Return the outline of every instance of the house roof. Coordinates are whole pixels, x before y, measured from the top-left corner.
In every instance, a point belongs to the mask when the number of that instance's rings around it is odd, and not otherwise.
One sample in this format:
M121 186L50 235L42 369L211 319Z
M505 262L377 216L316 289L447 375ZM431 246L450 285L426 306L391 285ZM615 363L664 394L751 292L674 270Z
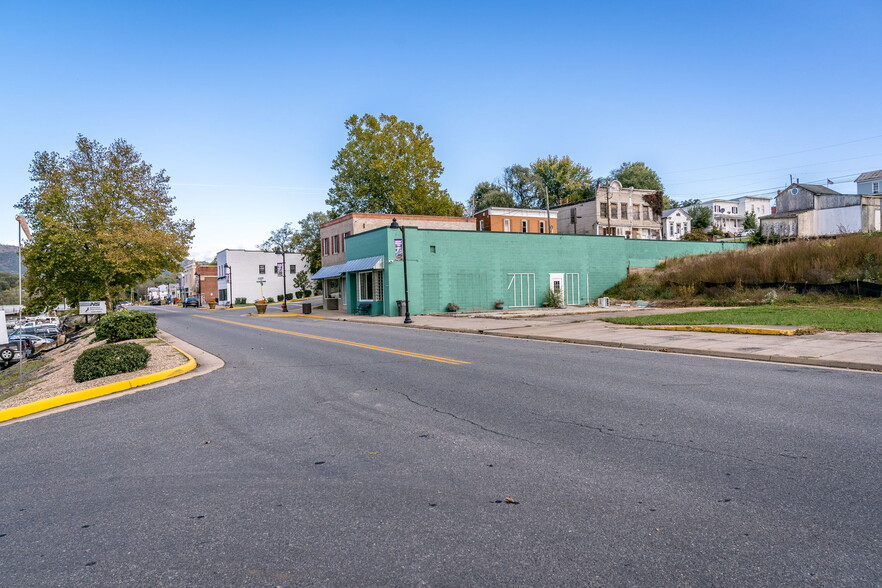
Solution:
M373 269L382 269L384 256L376 256L374 257L362 258L348 261L342 264L331 266L323 267L314 274L311 279L331 278L336 277L348 272L361 271Z
M798 183L792 185L820 195L840 195L841 193L822 185L806 184L802 184Z
M882 178L882 170L877 170L875 171L865 172L859 175L854 181L857 182L862 182Z
M662 212L662 218L666 218L672 214L678 211L682 211L682 212L686 217L691 218L691 217L685 209L681 208L672 208L674 209L669 209Z

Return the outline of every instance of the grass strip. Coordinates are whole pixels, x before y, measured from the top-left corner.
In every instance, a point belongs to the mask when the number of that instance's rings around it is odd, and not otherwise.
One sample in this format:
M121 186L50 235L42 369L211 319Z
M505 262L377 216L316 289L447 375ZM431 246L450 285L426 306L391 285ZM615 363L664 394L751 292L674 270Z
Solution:
M814 327L826 330L857 332L882 332L882 306L875 309L869 308L817 307L765 305L722 310L684 312L686 313L602 318L606 322L631 325L769 325Z

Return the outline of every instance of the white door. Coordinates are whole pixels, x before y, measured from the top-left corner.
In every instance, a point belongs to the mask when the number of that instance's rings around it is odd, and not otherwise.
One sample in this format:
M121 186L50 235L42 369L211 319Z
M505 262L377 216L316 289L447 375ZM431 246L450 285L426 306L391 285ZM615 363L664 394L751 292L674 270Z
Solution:
M566 304L567 300L566 301L565 282L564 283L565 273L551 273L549 276L549 287L552 292L558 293L563 304Z

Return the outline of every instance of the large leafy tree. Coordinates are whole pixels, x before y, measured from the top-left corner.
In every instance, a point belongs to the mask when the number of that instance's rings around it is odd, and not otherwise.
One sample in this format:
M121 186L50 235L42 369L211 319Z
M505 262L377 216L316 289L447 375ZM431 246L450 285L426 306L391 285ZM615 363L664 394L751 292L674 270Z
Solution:
M436 159L431 137L418 125L384 114L379 117L367 114L361 117L351 116L345 123L348 134L347 143L338 153L331 167L336 172L326 201L334 217L355 212L372 213L444 215L462 215L463 206L453 202L438 180L443 170L442 164Z
M502 181L502 185L505 191L512 195L515 206L522 208L544 208L544 191L541 200L538 194L541 191L538 180L530 167L515 164L506 168L503 173Z
M712 226L712 213L709 207L696 204L689 208L688 212L691 218L692 228L705 230Z
M512 195L504 190L497 184L489 182L481 182L476 187L472 195L473 208L475 212L491 207L513 207L515 203Z
M643 189L659 191L663 191L664 187L657 173L646 165L644 162L624 162L620 167L610 172L610 177L617 180L625 187L631 187L637 189Z
M591 176L591 169L575 162L568 156L550 156L539 159L531 164L531 170L541 186L537 195L543 208L545 203L545 190L547 190L548 198L551 205L582 200L591 196L594 192Z
M30 167L31 179L37 184L17 205L31 226L33 239L23 247L23 261L28 269L26 286L33 304L42 305L56 304L66 297L70 303L93 299L104 299L110 307L113 297L165 270L176 271L187 253L192 239L194 223L188 220L176 220L172 197L169 193L169 178L163 169L156 174L127 141L120 139L105 147L80 135L72 152L65 158L54 152L37 152Z
M317 211L308 214L305 218L299 221L300 230L296 232L292 239L293 250L307 258L309 265L310 273L316 273L321 267L321 252L320 225L331 219L326 212Z

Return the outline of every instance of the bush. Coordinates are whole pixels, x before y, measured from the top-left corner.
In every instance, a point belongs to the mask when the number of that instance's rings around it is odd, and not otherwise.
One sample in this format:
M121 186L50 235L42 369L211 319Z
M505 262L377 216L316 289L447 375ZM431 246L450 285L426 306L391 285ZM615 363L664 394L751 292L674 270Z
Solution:
M287 293L286 296L286 300L291 301L289 300L293 300L294 296L294 294L292 293Z
M244 297L239 297L235 298L235 304L238 305L243 305L247 304L247 299Z
M311 297L312 293L312 291L308 289L307 289L305 290L304 291L304 296L308 298L309 297Z
M134 343L124 343L120 344L107 344L84 351L76 361L74 367L74 381L82 382L113 375L131 372L146 367L150 357L150 352L141 345Z
M103 317L96 323L95 330L96 338L100 340L106 340L112 343L133 339L151 338L155 336L157 331L157 319L155 314L143 311L125 311L111 313Z
M303 291L296 291L295 294L298 299L302 298L303 296Z

